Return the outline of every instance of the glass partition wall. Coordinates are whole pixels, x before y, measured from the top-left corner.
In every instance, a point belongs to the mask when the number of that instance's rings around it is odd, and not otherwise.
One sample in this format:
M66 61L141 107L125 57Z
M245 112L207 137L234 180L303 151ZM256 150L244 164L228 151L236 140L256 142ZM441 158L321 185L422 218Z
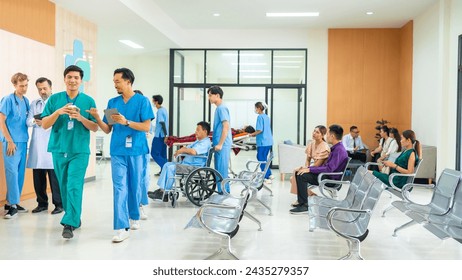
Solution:
M224 90L224 100L230 110L231 126L236 129L249 125L255 126L257 116L254 111L254 104L258 101L265 101L269 106L267 113L270 117L274 138L273 150L275 154L273 165L278 165L277 144L286 140L299 144L305 144L307 139L306 134L306 110L307 106L306 93L307 49L170 49L170 111L170 135L185 136L194 133L196 123L202 120L212 122L215 108L208 103L206 89L213 85L219 85Z

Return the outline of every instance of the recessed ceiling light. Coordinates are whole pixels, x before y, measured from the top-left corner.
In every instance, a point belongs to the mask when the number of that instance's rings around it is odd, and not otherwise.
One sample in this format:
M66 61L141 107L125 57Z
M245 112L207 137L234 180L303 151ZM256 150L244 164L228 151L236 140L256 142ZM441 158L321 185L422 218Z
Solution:
M220 13L214 13L213 16L215 17L219 17L220 15Z
M270 12L266 13L267 18L268 17L315 17L319 16L319 12L305 12L287 13L271 13Z
M130 40L120 40L118 41L126 45L136 49L143 49L144 47Z
M368 15L373 15L374 13L375 12L369 11L365 13Z

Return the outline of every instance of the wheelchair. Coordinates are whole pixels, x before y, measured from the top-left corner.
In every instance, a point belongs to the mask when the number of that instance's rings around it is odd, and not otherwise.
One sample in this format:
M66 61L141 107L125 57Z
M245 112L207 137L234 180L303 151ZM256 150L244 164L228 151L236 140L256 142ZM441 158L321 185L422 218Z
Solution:
M220 173L216 170L210 167L214 152L215 152L213 146L209 151L207 156L195 156L183 154L178 155L175 160L177 163L181 164L181 160L185 157L206 158L206 163L203 167L197 166L188 166L178 173L178 169L183 169L177 167L177 171L174 177L170 178L170 180L174 180L173 187L169 190L165 190L163 194L162 200L170 202L172 207L175 208L177 204L180 194L181 193L187 197L194 205L199 206L214 193L218 193L217 188L217 184L221 182L223 179Z

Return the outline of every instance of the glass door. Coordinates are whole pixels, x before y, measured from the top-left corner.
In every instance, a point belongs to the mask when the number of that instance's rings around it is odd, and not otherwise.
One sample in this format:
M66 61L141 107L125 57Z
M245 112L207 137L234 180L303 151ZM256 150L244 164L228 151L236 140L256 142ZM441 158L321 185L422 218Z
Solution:
M196 128L196 124L201 121L206 120L205 115L206 110L205 103L206 100L203 88L198 88L174 87L173 114L173 135L181 137L194 134Z
M278 158L278 153L277 144L285 141L289 141L295 144L305 145L306 139L306 98L304 88L276 88L266 87L266 97L269 107L268 113L271 119L273 136L274 141L273 148L274 157L273 161L273 165L279 165Z

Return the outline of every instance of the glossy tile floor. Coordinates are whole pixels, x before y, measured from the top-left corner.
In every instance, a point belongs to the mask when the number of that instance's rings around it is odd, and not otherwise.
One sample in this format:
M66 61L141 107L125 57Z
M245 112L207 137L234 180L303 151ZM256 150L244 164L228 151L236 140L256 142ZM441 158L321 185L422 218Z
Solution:
M141 222L140 230L132 231L130 238L121 243L115 244L110 241L113 235L112 224L113 219L111 169L109 162L102 162L97 168L97 180L85 184L83 204L82 228L75 231L75 237L71 240L64 240L61 236L60 215L53 216L48 213L20 214L16 219L10 220L0 219L0 260L54 260L58 259L79 260L108 260L112 259L133 260L199 260L205 258L217 250L220 240L200 229L184 229L185 225L198 209L184 197L180 198L178 208L173 208L168 204L151 200L149 205L146 209L149 219ZM287 179L281 182L277 170L273 170L275 178L271 187L275 196L269 196L267 192L262 192L262 199L272 205L273 216L269 216L264 208L254 203L249 203L248 210L261 220L263 231L257 231L257 225L245 217L241 222L240 231L232 240L233 250L240 259L257 260L334 260L347 253L347 245L345 241L331 232L323 230L308 232L308 215L291 215L288 211L295 198L289 191L290 186ZM392 210L384 219L379 214L392 200L384 193L379 202L370 225L370 234L362 244L362 254L365 259L374 260L412 260L445 259L458 260L462 259L462 244L451 239L440 240L419 225L404 230L396 237L391 237L394 228L408 221L406 217L397 210ZM243 170L246 161L255 158L255 151L243 151L237 156L232 156L233 171ZM35 198L20 203L31 211L36 205ZM150 174L157 173L159 169L155 163L151 163ZM155 177L151 177L151 190L155 189ZM419 196L426 197L427 193L420 193Z

